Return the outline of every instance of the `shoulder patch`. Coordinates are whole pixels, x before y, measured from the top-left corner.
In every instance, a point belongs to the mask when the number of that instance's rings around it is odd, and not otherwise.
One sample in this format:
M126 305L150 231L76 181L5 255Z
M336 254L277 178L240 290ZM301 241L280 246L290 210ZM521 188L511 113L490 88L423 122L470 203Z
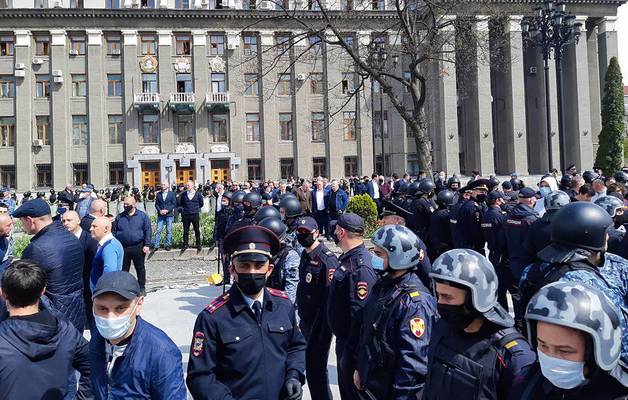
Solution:
M286 292L284 291L279 290L271 288L267 288L268 291L272 296L279 297L287 299L289 298Z
M333 252L332 252L328 250L327 250L323 253L326 254L328 256L332 256L334 255Z
M416 338L420 338L424 333L426 328L425 323L423 319L418 317L416 317L409 321L409 326L412 333Z
M357 283L357 295L360 300L364 300L367 298L368 294L368 282L361 281Z
M216 311L227 303L229 299L229 293L227 293L215 299L210 303L206 306L205 310L209 312L211 314L215 313Z
M504 347L509 350L518 345L518 342L515 340L508 342Z

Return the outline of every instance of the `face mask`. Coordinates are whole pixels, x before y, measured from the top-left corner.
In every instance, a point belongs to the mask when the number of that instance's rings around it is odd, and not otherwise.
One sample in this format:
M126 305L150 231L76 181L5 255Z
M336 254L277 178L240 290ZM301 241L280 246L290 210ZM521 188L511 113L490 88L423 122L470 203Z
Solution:
M312 246L315 242L315 240L313 236L313 233L301 233L296 235L297 240L302 247L308 248Z
M131 317L134 313L137 306L137 303L131 313L127 315L115 318L104 318L94 314L95 322L97 329L103 338L110 340L114 340L122 337L127 333L131 325Z
M63 207L59 207L57 210L57 214L61 215L65 213L67 210L67 208Z
M461 330L467 327L478 315L474 312L470 312L465 305L456 305L442 304L438 303L437 308L440 315L451 326L456 329Z
M127 212L132 212L134 208L133 206L128 205L124 205L124 210Z
M258 293L265 287L266 283L266 275L263 273L238 273L238 286L243 293L250 296L254 295Z
M337 245L339 244L341 240L338 237L336 233L335 232L332 236L332 238L335 244Z
M542 374L556 387L564 389L572 389L581 385L586 382L583 371L584 367L584 362L577 362L555 358L547 355L540 350L537 352Z
M548 187L541 187L539 190L540 193L542 197L545 197L551 193L551 189Z
M371 254L372 256L372 266L375 271L379 273L384 271L385 270L384 261L382 258L375 254Z
M487 194L478 194L476 197L477 201L481 203L486 201L487 197Z

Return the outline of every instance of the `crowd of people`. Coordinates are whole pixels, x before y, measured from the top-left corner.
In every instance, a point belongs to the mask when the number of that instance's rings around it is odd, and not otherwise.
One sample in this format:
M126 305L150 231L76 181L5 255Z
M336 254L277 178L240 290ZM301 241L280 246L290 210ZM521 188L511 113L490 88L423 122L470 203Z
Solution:
M306 383L312 399L332 399L327 359L334 339L341 399L626 399L628 395L628 258L626 170L604 177L600 170L578 173L572 166L560 176L556 170L540 178L536 191L514 175L505 183L475 174L464 186L459 177L439 172L434 177L374 176L340 181L323 179L280 182L211 183L200 188L190 181L182 191L165 183L151 195L158 219L155 238L147 214L136 207L141 193L128 187L121 197L124 210L115 216L108 215L107 201L87 185L70 205L56 193L61 210L53 217L47 196L24 201L18 208L0 199L1 302L5 310L0 327L0 398L185 399L188 391L194 399L300 399ZM139 317L146 294L145 254L160 248L162 230L166 230L165 249L170 249L173 215L180 214L184 225L184 246L188 245L190 224L195 232L195 246L200 246L199 216L207 196L215 197L214 239L223 268L223 295L211 301L198 316L191 334L190 354L184 379L181 351L162 330ZM351 196L366 193L378 207L380 226L366 242L365 219L346 210ZM11 260L10 231L16 218L32 239L20 260ZM83 329L90 329L90 343L83 338ZM132 261L138 279L128 272Z

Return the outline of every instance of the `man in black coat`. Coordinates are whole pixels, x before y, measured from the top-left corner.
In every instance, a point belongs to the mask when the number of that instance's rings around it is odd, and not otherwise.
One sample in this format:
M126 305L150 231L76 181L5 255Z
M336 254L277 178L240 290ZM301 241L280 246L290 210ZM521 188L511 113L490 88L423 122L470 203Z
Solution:
M180 201L182 209L183 219L183 249L188 248L189 236L189 229L191 223L195 233L195 238L197 251L201 250L200 217L200 211L204 204L203 197L201 193L195 190L194 182L188 181L186 185L186 191L181 194Z
M83 231L87 231L89 237L89 231L94 220L99 217L105 216L107 212L107 204L104 200L100 199L96 199L91 202L89 214L85 215L80 221L80 225Z

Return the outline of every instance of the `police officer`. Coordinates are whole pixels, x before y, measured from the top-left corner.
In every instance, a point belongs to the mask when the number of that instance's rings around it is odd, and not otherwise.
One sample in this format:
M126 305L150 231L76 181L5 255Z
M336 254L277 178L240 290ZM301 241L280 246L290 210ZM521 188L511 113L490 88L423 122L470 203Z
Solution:
M281 219L281 216L279 212L275 207L271 206L264 206L259 209L256 213L254 219L255 223L259 223L262 220L268 218L276 218Z
M524 242L524 246L528 254L528 260L532 261L536 261L538 252L550 244L551 240L550 234L551 224L555 219L557 211L571 202L569 195L561 190L550 192L544 199L545 212L542 217L534 221L530 226Z
M429 291L414 272L425 255L419 238L406 227L398 225L385 225L374 233L372 241L375 247L372 261L373 267L381 277L373 287L368 301L353 331L345 353L351 359L355 387L368 398L387 399L398 399L417 398L423 386L427 372L427 356L430 334L437 319L436 302Z
M538 361L529 373L527 381L512 398L522 400L545 399L570 399L574 400L607 399L625 399L628 392L627 381L622 385L616 376L623 373L619 365L621 334L619 314L615 307L602 292L585 284L570 282L555 282L544 287L533 297L527 307L526 318L529 337L537 344Z
M431 214L430 218L429 229L427 237L428 251L428 255L431 260L434 260L444 252L453 248L450 226L450 209L454 204L456 195L453 191L447 190L443 190L437 194L436 201L437 209Z
M463 241L462 235L458 228L458 217L460 213L460 210L466 201L470 199L471 195L471 190L466 186L459 190L457 201L450 209L450 228L452 239L453 247L458 248L462 247Z
M225 250L231 257L230 272L236 282L226 294L215 299L197 317L191 346L186 383L194 399L216 400L231 399L301 399L305 365L305 340L296 323L294 308L286 293L273 289L265 288L266 280L272 271L271 257L279 250L280 244L276 235L269 230L259 226L252 225L236 229L225 237Z
M415 203L419 189L420 181L415 181L408 184L407 186L405 199L402 208L414 216L414 211ZM406 226L414 232L416 229L416 218L413 217L406 220Z
M609 236L608 241L608 252L616 253L619 248L625 233L625 228L622 224L623 220L624 206L623 201L619 199L612 194L598 198L594 203L606 210L609 215L613 220L613 224L608 228L607 232Z
M519 286L521 301L524 306L540 288L551 282L566 281L585 283L603 292L619 309L622 328L622 361L628 366L628 261L616 255L606 252L607 242L607 229L612 223L611 217L600 207L590 202L575 202L565 206L559 210L551 227L551 244L537 254L541 262L532 264L525 269Z
M231 204L233 210L226 224L226 234L230 233L233 229L234 225L244 217L243 200L246 193L240 190L233 193L232 195L230 204Z
M279 209L282 219L288 228L287 235L285 240L299 255L302 253L303 249L296 239L296 222L303 213L300 202L298 201L297 197L290 193L287 193L279 203Z
M472 249L484 255L484 249L485 241L482 234L481 225L481 218L485 208L485 201L487 196L489 180L485 179L478 179L468 184L467 189L472 191L470 198L461 206L457 216L457 222L456 227L460 241L455 247Z
M297 289L297 303L301 329L308 343L306 353L306 376L311 397L315 399L332 399L327 371L327 364L332 336L327 319L326 312L328 288L333 274L339 266L338 258L322 243L318 240L320 235L319 228L315 220L311 217L302 217L297 222L297 240L304 248L299 267L299 281Z
M255 215L262 205L262 196L254 192L250 192L246 193L242 199L242 211L243 209L242 217L234 222L230 229L233 230L243 226L251 225L255 223Z
M487 210L482 216L481 222L482 232L487 243L487 247L489 251L488 259L494 267L499 278L498 293L498 300L499 304L506 309L508 309L506 294L508 287L503 283L508 281L504 276L509 272L506 269L508 264L505 258L500 245L499 237L502 227L506 219L506 213L501 207L505 201L501 192L494 190L489 193L487 197Z
M429 349L427 378L423 399L469 400L474 399L504 399L524 381L527 371L534 362L535 356L528 343L514 327L514 320L497 302L497 277L493 267L485 257L475 251L467 249L454 249L443 254L434 262L431 273L438 302L437 306L441 319L436 323L431 335Z
M434 194L435 186L434 182L430 178L425 178L419 182L414 191L413 195L415 199L412 204L411 209L414 216L413 230L422 241L426 241L429 229L430 217L436 208L432 198Z
M449 178L447 182L447 186L450 191L457 192L460 188L460 180L458 176L454 174L454 175Z
M377 278L371 264L372 255L365 248L363 238L365 226L362 217L353 213L346 213L341 215L335 223L334 234L334 240L343 252L339 259L340 266L333 274L329 289L327 308L327 314L330 327L336 338L336 354L338 362L338 373L340 394L343 400L355 398L352 380L351 371L343 370L342 357L356 316L362 309Z
M233 193L228 191L222 194L221 199L221 203L222 205L220 210L216 212L215 218L214 239L219 251L219 257L223 257L221 261L223 265L223 284L225 285L229 283L230 277L228 270L228 264L224 260L224 255L223 240L227 232L227 225L234 211L231 202L231 200Z

